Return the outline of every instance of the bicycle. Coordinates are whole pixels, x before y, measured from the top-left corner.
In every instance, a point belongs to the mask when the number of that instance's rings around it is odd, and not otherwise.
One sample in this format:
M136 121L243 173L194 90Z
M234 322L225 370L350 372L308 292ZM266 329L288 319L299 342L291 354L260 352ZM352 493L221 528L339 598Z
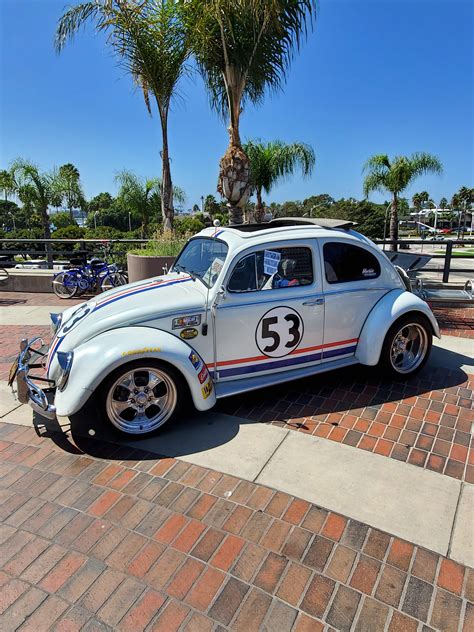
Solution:
M127 277L124 271L119 269L116 264L109 264L97 258L92 258L89 264L82 265L62 271L55 275L52 282L53 291L60 299L72 298L83 294L88 291L95 292L103 292L128 283ZM107 248L108 244L106 241L105 246L106 257L109 251ZM77 260L71 260L71 264L78 264Z

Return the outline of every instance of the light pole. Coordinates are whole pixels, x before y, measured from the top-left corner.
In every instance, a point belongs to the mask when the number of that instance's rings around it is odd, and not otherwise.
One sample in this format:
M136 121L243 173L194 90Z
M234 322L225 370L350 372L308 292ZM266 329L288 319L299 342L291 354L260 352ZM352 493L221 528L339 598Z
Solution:
M316 209L320 207L324 207L327 205L324 203L319 203L319 204L312 206L309 212L304 214L303 213L303 217L307 217L311 218L312 216L312 212Z
M131 226L131 213L129 210L128 215L129 231L130 233L132 229Z
M438 210L437 205L432 201L434 200L428 200L427 204L430 205L431 205L435 208L433 208L435 217L434 224L434 229L436 232L438 215Z

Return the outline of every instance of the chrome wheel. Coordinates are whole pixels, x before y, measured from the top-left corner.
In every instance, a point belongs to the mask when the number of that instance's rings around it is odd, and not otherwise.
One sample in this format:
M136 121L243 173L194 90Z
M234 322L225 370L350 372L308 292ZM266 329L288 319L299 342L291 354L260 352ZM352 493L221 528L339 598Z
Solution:
M103 279L101 283L101 290L104 292L119 286L124 285L128 282L125 279L121 274L117 272L113 272L106 275Z
M397 373L404 374L410 373L417 369L422 363L429 347L429 337L425 328L421 325L417 323L410 323L403 326L398 332L393 339L390 351L390 361L393 368Z
M54 293L60 298L68 298L72 297L76 294L78 290L78 286L76 277L67 271L63 271L56 275L53 280L52 285Z
M156 367L137 367L123 373L112 385L107 393L106 404L106 411L110 420L117 429L128 434L143 434L152 432L164 424L170 417L176 408L177 400L177 389L174 381L166 372Z

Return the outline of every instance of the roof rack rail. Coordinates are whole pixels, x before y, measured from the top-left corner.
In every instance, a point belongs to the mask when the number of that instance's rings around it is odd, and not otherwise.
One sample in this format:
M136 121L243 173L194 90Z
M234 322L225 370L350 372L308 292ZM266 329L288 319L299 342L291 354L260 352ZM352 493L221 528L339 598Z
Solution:
M315 218L293 217L287 217L285 218L277 218L268 222L262 223L231 225L228 226L243 232L252 232L260 230L265 230L271 228L277 228L293 226L312 226L316 228L341 229L348 230L357 226L356 222L346 220L331 218Z

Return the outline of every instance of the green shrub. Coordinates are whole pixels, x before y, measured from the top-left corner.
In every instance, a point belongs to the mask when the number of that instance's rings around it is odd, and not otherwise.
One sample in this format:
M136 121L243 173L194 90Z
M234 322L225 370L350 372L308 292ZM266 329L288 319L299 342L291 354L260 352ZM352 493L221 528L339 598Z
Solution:
M131 254L146 256L160 256L173 257L178 255L186 242L186 238L180 238L176 237L168 238L163 237L158 239L150 241L142 248L135 248L128 251Z

